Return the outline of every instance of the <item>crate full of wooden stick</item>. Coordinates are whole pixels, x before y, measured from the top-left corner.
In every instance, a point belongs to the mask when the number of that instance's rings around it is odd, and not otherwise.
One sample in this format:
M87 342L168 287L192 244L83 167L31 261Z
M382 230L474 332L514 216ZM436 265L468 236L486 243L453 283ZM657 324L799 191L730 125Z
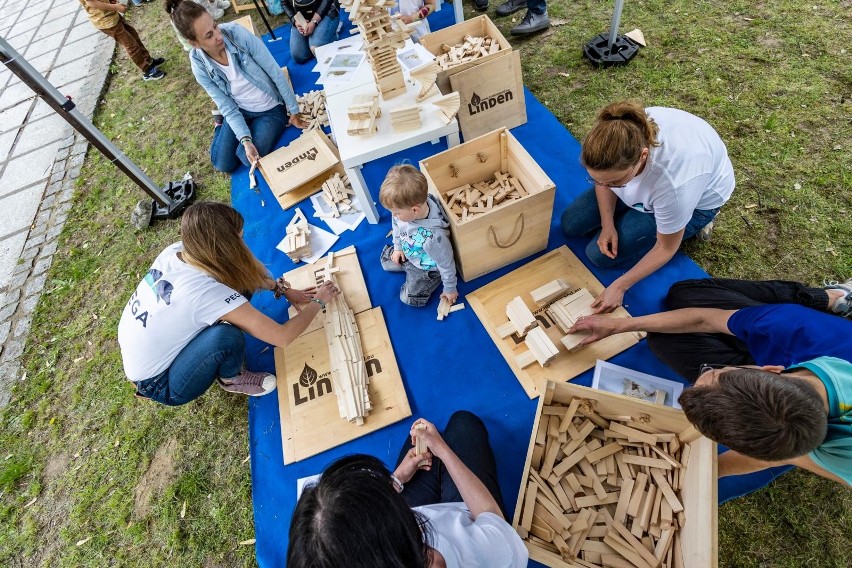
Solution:
M457 266L462 279L468 281L547 248L556 186L507 128L501 128L420 161L420 168L427 179L430 191L438 197L449 220Z
M696 431L681 410L568 383L547 382L539 403L512 523L528 548L531 558L553 568L573 567L714 568L718 565L717 540L717 479L716 444Z

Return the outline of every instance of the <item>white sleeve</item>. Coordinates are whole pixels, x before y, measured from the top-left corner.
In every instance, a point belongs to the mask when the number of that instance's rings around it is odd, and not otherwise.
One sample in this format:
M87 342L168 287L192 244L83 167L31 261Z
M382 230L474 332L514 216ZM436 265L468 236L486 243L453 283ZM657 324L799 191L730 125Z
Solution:
M484 560L481 566L503 567L507 568L526 567L528 563L528 551L516 531L506 521L496 514L486 512L479 515L473 523L471 530L476 533L471 537L480 547L480 552Z
M206 326L212 325L223 316L247 302L244 296L227 286L216 281L211 278L209 284L199 291L193 300L195 317L197 322Z

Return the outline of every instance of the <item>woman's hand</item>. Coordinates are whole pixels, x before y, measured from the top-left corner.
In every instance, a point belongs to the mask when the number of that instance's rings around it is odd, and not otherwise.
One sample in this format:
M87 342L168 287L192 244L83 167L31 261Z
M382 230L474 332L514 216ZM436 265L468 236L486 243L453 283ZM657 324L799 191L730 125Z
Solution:
M304 129L308 127L308 123L303 120L300 114L296 113L289 116L289 124L295 126L300 129Z
M258 151L254 145L252 141L247 141L243 143L247 159L250 164L254 164L259 161L260 157Z
M451 451L434 425L421 417L412 424L410 432L412 445L416 445L416 439L421 438L434 456L440 457L446 454L446 452ZM415 427L422 424L426 427L422 429Z
M613 335L617 330L617 322L616 318L600 316L584 316L577 320L573 326L568 331L568 333L587 332L591 334L581 342L581 345L587 345Z
M308 22L302 33L305 37L310 37L313 33L315 31L316 27L317 24L312 20Z
M301 305L309 303L316 293L316 287L302 290L290 288L284 292L284 296L297 311L301 312Z
M612 259L616 259L618 252L618 234L614 226L607 226L602 228L597 241L597 244L602 254Z
M427 471L431 469L432 461L432 454L428 451L420 455L416 455L415 448L412 447L408 452L393 474L401 483L408 483L418 470L423 470Z
M330 280L325 282L316 289L312 299L316 299L326 303L330 302L333 298L337 296L340 292Z
M625 290L623 290L614 283L613 283L600 294L591 305L591 306L596 314L605 313L610 313L622 305Z

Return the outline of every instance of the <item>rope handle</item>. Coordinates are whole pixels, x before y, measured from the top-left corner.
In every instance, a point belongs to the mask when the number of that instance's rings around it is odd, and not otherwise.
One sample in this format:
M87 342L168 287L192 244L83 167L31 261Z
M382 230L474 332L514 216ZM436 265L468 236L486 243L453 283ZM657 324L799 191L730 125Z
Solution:
M514 233L520 223L520 228L516 237L509 243L504 245L499 242L493 225L489 225L489 235L495 246L502 249L507 249L515 245L519 241L523 234L525 226L524 212L519 214L519 215L512 233Z

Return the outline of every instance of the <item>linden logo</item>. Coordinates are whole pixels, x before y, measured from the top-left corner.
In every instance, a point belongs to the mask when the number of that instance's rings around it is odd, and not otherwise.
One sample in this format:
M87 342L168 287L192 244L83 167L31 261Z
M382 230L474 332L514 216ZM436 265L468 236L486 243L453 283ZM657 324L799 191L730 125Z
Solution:
M474 92L468 105L468 111L471 116L481 112L486 111L497 106L513 100L513 95L511 90L506 90L484 98L479 96Z
M315 160L319 150L315 147L313 147L298 156L287 162L277 167L277 171L283 172L292 167L306 160L313 161Z
M330 373L325 373L321 379L315 370L305 363L303 370L300 375L298 382L293 384L293 390L295 405L299 405L332 392L332 385ZM302 389L307 390L304 394Z

